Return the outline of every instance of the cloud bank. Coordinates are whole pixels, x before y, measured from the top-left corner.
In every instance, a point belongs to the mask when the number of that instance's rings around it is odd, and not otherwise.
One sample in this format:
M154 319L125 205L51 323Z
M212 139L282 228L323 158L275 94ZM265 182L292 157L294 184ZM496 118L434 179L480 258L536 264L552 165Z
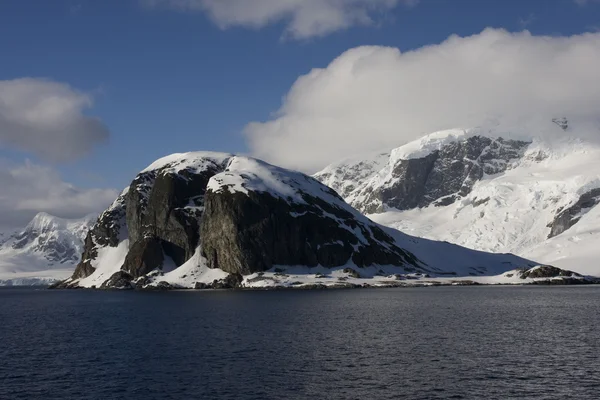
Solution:
M24 78L20 79L0 81L0 147L16 149L35 154L43 159L54 162L70 161L86 155L97 145L106 141L110 135L108 129L99 119L85 115L83 111L92 106L93 101L90 95L78 91L65 84L41 79Z
M112 203L118 195L117 191L110 189L81 189L63 181L59 175L54 169L29 162L21 164L12 164L2 163L0 170L0 212L0 228L6 229L25 226L38 212L43 211L64 218L79 218L92 213L99 213Z
M250 28L261 28L270 24L282 22L286 24L284 37L291 37L297 39L303 39L316 36L323 36L336 31L359 25L370 25L374 23L374 19L377 14L394 8L401 4L409 6L417 4L419 0L140 0L142 4L149 7L166 6L185 11L196 11L205 12L220 28L224 29L235 26L240 26Z
M469 37L452 36L442 43L403 53L399 49L386 47L361 47L348 50L323 69L315 69L298 79L287 94L281 107L270 121L251 123L244 129L252 155L287 167L313 172L338 159L366 151L395 147L439 129L476 127L492 118L507 120L525 127L532 121L564 116L582 119L597 118L600 114L600 80L597 75L600 62L600 33L563 37L534 36L527 32L515 33L494 29L488 29Z

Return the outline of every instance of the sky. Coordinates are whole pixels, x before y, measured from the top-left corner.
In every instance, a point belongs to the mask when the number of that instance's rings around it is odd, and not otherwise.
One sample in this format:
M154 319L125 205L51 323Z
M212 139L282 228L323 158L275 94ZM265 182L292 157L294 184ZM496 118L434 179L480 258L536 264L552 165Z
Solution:
M208 150L248 154L287 167L311 173L340 158L368 150L396 147L433 130L469 126L490 118L510 118L523 126L559 113L594 119L600 106L600 1L594 0L70 0L0 0L0 215L0 229L22 226L40 210L71 219L102 211L140 170L159 157L176 152Z

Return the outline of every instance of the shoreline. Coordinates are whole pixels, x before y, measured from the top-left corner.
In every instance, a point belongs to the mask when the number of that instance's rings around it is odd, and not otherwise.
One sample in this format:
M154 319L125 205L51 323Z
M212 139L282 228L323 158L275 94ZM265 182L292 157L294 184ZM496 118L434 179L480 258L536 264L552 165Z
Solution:
M591 286L600 285L600 278L588 278L586 279L542 279L534 281L518 282L499 282L495 283L485 282L479 282L471 280L453 280L449 282L437 281L413 281L414 283L405 283L357 284L348 283L344 284L330 284L328 285L320 283L297 285L249 286L225 287L177 287L172 285L166 286L133 287L129 288L91 288L75 287L65 288L40 285L36 286L4 286L0 288L33 288L43 290L72 290L95 291L124 291L145 292L194 291L278 291L337 290L364 289L409 288L447 287L468 286L483 286L487 287L502 286Z

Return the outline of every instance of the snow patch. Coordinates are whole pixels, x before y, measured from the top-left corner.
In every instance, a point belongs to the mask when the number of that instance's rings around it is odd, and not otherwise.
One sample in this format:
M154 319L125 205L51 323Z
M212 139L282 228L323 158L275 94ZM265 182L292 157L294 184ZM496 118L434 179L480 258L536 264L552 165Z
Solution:
M141 171L141 173L160 170L164 173L178 173L184 170L189 170L193 173L197 174L205 171L216 164L222 164L234 155L226 153L205 151L196 151L198 152L177 153L166 156L157 160Z
M332 191L329 187L323 185L316 180L302 173L274 166L260 160L246 157L234 156L229 162L225 171L214 176L208 182L207 190L216 193L227 191L248 194L249 192L268 193L274 197L298 204L306 204L303 194L337 203L344 203Z
M129 240L127 239L119 243L117 247L102 247L98 249L98 255L95 259L90 261L95 270L91 275L78 281L78 286L89 288L93 286L99 287L115 273L121 270L127 254L129 250Z
M200 247L198 247L192 257L182 265L166 273L152 276L152 282L148 285L153 286L161 282L168 282L172 287L183 288L194 288L196 283L210 284L214 281L226 278L229 274L219 269L214 269L208 268L206 261L201 255Z

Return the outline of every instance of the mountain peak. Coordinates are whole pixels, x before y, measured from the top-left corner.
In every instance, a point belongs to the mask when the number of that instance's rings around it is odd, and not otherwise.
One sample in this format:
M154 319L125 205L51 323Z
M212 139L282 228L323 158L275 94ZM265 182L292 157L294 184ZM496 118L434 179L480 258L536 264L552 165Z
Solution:
M34 217L28 224L25 229L25 231L29 231L44 232L51 230L65 229L67 222L67 220L54 216L46 212L40 212L34 216Z
M57 278L64 278L64 268L75 266L82 252L84 239L95 219L92 215L79 219L66 219L57 217L46 212L40 212L29 222L25 228L10 235L6 235L0 245L0 257L2 261L0 265L0 276L3 272L18 273L57 270Z

